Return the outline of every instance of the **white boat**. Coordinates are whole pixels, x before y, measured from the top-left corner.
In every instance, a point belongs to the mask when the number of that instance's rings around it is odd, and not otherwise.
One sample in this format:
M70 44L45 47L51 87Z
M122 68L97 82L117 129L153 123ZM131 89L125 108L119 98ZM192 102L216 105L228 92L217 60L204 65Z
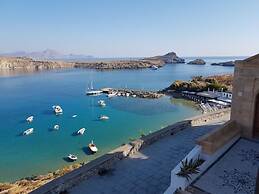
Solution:
M109 94L106 96L110 98L113 97L114 97L118 94L115 92L113 92Z
M155 65L153 65L150 67L154 70L157 70L159 68Z
M77 115L73 115L72 118L78 117L77 116Z
M70 159L72 161L76 161L78 159L76 155L70 154L67 156L69 160Z
M78 130L77 133L79 135L83 135L86 129L84 128L82 128Z
M94 90L92 81L91 84L91 85L89 89L86 93L86 95L92 95L97 96L95 95L99 95L104 91L98 90Z
M99 106L103 106L102 107L106 106L106 104L104 100L99 100L98 102Z
M30 128L28 129L23 132L23 135L29 135L33 133L34 129L32 128Z
M128 93L126 93L126 97L129 97L131 95Z
M99 95L104 91L98 90L90 90L92 91L88 91L87 90L86 95L91 95L94 96Z
M131 96L135 98L137 97L134 93L134 95Z
M28 122L32 122L34 118L35 117L31 116L27 118L26 121Z
M62 108L60 107L62 106L56 105L52 106L53 109L56 114L62 114L63 112Z
M56 124L57 125L54 125L53 129L55 130L59 130L60 126Z
M88 146L92 153L96 153L98 150L98 149L94 143L93 144L93 140L92 139L91 144L90 142Z
M109 117L105 115L102 115L98 118L101 120L108 120L109 118Z

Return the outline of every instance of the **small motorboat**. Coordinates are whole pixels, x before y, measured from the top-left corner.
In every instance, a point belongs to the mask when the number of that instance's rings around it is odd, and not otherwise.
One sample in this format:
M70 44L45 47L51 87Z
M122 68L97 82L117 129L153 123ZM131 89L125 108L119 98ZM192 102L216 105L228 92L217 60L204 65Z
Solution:
M74 118L78 116L76 114L71 117Z
M84 128L82 128L78 130L77 133L79 135L83 135L86 129Z
M131 96L134 98L138 97L134 94L134 95Z
M59 130L60 126L56 124L57 125L54 125L53 129L55 130Z
M28 129L23 132L23 135L29 135L33 133L34 129L32 128L30 128Z
M32 116L30 116L25 120L30 123L31 122L33 121L34 117Z
M90 142L88 146L92 153L96 153L98 150L98 149L94 143L93 144L93 140L92 139L91 144Z
M126 93L126 97L129 97L131 95L128 93Z
M60 107L62 106L56 105L52 106L53 109L56 114L62 114L63 112L62 108Z
M102 107L106 106L106 104L104 100L99 100L98 102L99 106L103 106Z
M154 70L157 70L159 68L155 65L153 65L150 67Z
M72 161L76 161L78 159L76 155L70 154L66 157L68 157L68 159Z
M105 115L102 115L98 118L101 120L108 120L109 118L109 117Z
M113 97L114 97L118 94L115 92L111 92L113 93L110 93L106 96L110 98Z

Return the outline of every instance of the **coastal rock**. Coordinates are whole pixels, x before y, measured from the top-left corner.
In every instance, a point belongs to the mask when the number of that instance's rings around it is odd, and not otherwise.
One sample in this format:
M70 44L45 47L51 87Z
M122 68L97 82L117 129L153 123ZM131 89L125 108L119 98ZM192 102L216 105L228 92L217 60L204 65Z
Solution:
M189 62L188 63L188 64L199 65L204 65L207 63L202 59L196 59L194 60L193 60Z
M235 66L235 61L227 61L227 62L213 63L210 65L217 66Z

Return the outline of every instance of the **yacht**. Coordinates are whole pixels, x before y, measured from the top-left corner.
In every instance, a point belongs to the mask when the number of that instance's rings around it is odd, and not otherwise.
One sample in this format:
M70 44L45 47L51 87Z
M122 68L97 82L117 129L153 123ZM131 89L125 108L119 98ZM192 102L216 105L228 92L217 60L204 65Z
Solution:
M54 125L53 129L55 130L59 130L60 126L56 124L57 125Z
M25 120L30 123L31 122L33 121L34 117L32 116L29 117Z
M76 161L78 159L76 155L70 154L66 157L68 157L68 159L72 161Z
M56 105L52 106L53 109L56 114L62 114L63 112L62 108L60 107L62 106Z
M33 133L34 129L32 128L30 128L28 129L23 132L23 135L29 135Z
M108 120L109 118L109 117L105 115L102 115L98 118L101 120Z
M92 153L96 153L98 150L98 149L94 143L93 144L93 140L92 139L91 144L90 142L88 146Z
M77 133L79 135L83 135L86 129L84 128L82 128L78 130Z
M103 106L102 107L106 106L106 104L104 100L99 100L98 102L99 106Z
M89 89L86 93L86 95L90 95L95 96L99 95L104 91L98 90L94 90L92 82L91 81L91 85Z

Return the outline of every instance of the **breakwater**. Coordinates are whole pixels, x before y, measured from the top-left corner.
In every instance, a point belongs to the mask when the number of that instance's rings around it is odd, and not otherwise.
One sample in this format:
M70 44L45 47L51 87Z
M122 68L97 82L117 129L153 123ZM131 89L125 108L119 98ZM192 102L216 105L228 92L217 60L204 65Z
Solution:
M163 96L164 96L164 94L160 92L152 91L137 90L129 89L124 89L108 88L104 88L100 90L104 93L116 96L134 97L143 98L148 98L152 99L159 98Z

